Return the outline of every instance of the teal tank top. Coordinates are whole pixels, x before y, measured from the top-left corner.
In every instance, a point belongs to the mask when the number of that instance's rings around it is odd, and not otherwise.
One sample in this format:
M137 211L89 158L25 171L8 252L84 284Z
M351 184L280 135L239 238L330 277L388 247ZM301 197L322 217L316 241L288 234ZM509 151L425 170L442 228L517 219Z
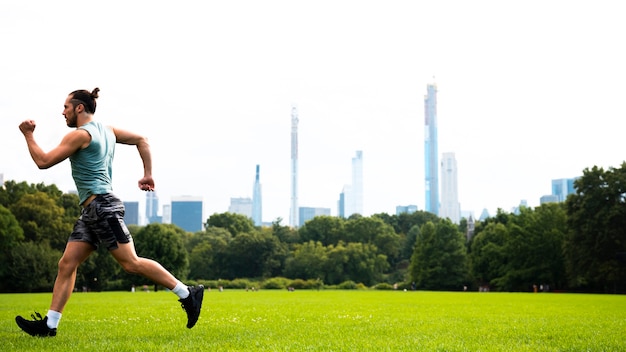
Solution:
M78 128L88 132L91 136L91 143L85 148L79 150L70 156L72 175L79 195L80 203L81 204L92 195L103 194L112 192L112 165L115 149L116 137L112 130L99 122L92 121Z

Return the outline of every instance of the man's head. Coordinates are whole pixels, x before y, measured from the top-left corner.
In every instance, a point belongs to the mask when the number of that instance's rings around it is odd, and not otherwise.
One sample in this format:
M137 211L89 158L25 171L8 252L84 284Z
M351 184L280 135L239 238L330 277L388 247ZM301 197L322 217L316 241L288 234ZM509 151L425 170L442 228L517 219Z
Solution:
M82 113L91 115L95 113L97 104L96 105L96 100L98 97L99 88L95 88L91 93L86 90L77 90L69 94L65 102L63 114L66 118L67 127L77 127L78 121L78 116Z

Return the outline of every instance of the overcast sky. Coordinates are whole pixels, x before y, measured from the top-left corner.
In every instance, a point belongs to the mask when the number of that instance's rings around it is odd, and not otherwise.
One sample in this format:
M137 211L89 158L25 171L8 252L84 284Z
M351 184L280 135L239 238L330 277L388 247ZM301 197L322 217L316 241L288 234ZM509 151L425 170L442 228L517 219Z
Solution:
M438 123L439 151L456 153L460 209L479 215L484 207L493 215L498 207L508 211L523 200L536 207L541 196L551 192L551 179L578 177L588 167L619 167L624 160L624 120L626 116L626 89L625 10L619 1L255 1L27 1L0 0L0 171L6 180L53 183L64 191L75 190L68 161L47 170L38 170L29 155L18 125L24 118L37 121L36 139L46 151L56 146L69 130L61 114L66 94L76 89L101 88L96 120L147 135L152 145L158 196L164 205L175 195L203 196L205 216L227 211L231 197L252 197L256 164L260 164L263 199L263 220L289 222L291 105L297 106L299 114L299 206L330 208L337 215L336 203L343 186L351 183L351 161L358 149L364 152L364 216L382 212L394 214L396 205L414 204L424 210L424 97L428 82L438 85ZM135 186L143 171L138 154L133 147L118 146L114 168L114 190L123 200L144 202L146 196Z

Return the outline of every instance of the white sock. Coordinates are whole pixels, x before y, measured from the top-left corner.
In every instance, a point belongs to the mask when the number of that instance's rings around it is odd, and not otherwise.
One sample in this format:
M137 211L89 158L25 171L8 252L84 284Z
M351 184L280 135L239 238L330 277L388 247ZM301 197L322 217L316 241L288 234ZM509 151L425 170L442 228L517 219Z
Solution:
M48 319L47 320L47 327L53 329L58 327L59 321L61 319L62 313L56 311L50 310L49 310L47 314Z
M172 289L172 292L176 294L180 299L184 299L188 297L189 295L189 290L187 286L181 282L179 281L176 286Z

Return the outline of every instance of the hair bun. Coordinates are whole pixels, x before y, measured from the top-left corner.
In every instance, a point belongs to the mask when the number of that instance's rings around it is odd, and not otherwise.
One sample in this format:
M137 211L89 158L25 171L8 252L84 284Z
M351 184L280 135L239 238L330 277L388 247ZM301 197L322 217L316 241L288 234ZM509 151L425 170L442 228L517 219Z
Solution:
M98 98L98 94L100 90L97 86L96 88L94 88L90 95L93 99L97 99Z

